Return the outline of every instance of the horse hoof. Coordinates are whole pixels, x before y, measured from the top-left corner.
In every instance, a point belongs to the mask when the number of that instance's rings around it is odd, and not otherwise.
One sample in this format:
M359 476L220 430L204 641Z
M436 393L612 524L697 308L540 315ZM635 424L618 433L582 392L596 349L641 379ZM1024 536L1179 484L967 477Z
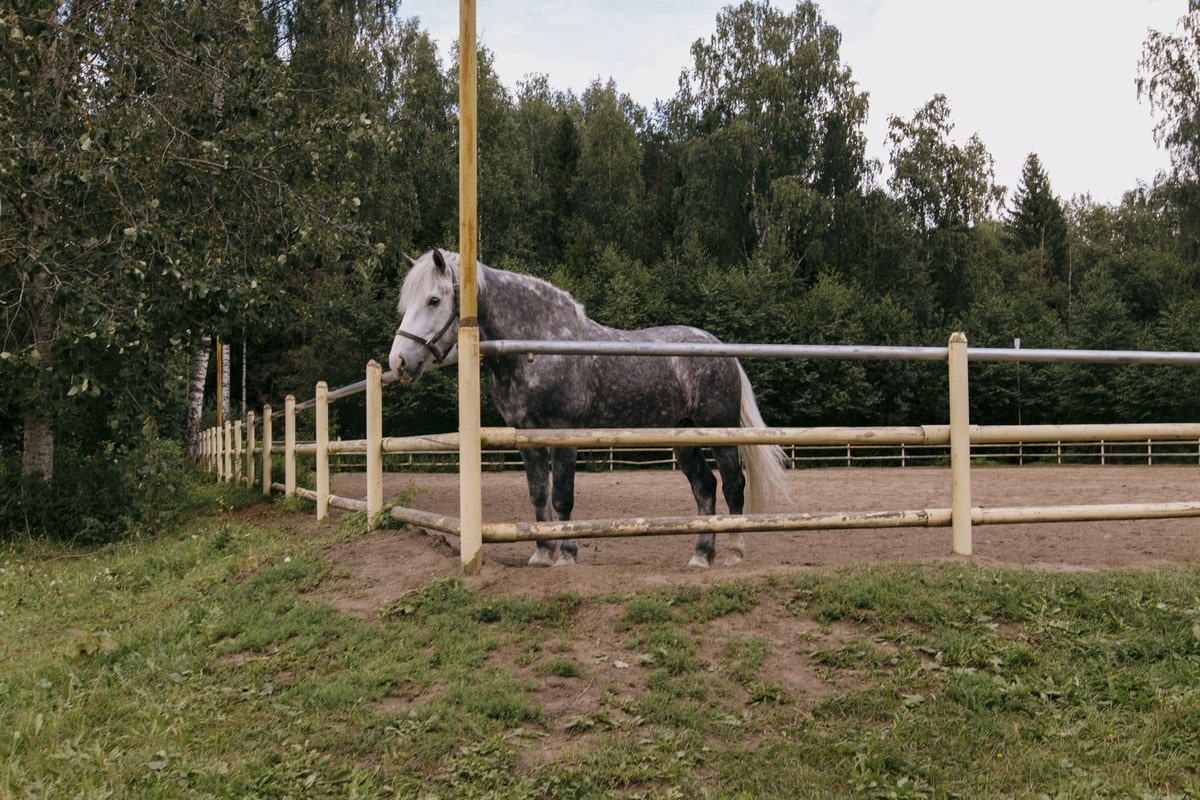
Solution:
M704 556L700 554L695 554L689 562L687 567L698 569L708 569L710 566L710 561Z
M730 553L725 559L723 565L727 567L735 566L741 563L744 557L735 553Z
M540 567L549 567L555 564L552 551L537 549L528 561L528 565Z
M553 566L558 567L575 565L576 561L575 556L570 554L561 554L555 562Z

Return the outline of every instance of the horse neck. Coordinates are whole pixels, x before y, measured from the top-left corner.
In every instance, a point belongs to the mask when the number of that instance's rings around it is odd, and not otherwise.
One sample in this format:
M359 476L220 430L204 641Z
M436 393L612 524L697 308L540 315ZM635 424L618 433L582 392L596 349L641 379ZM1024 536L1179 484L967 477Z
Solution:
M478 316L481 340L516 339L562 339L564 331L582 332L597 324L583 315L582 310L569 294L538 278L491 268L481 268L482 277L478 284Z

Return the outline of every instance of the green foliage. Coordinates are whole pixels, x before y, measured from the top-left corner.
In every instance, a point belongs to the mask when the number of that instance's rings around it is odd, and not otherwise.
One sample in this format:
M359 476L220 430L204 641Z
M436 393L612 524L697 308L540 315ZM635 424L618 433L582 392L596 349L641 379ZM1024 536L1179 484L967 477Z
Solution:
M211 475L201 472L183 459L180 442L162 439L150 432L136 446L125 448L109 447L97 454L61 447L54 485L22 475L19 460L10 457L0 461L0 540L35 538L89 547L130 536L156 535L174 529L198 509L210 509L214 503L231 508L257 501L262 496L240 487L212 485Z
M915 113L911 120L894 117L890 119L888 139L894 172L890 185L907 207L920 230L927 231L967 227L985 219L1003 195L1003 188L994 186L994 161L977 135L972 135L964 147L948 140L954 128L947 97L937 94Z

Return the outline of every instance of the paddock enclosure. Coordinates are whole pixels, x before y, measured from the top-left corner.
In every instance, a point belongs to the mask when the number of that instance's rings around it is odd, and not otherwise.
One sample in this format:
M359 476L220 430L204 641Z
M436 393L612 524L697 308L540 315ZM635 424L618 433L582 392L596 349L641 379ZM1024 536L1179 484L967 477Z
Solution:
M224 480L242 479L255 483L255 458L261 458L263 490L307 495L315 499L317 519L327 520L331 506L366 511L370 527L384 508L383 454L433 450L458 452L459 503L458 515L394 507L388 513L406 523L459 536L462 569L473 574L482 568L482 543L570 538L583 539L719 531L790 531L836 529L950 527L952 553L972 555L972 526L1079 520L1112 520L1199 516L1200 502L1193 499L1175 501L1005 506L975 505L972 492L972 449L1006 443L1107 441L1140 442L1152 449L1154 441L1200 441L1200 423L1100 426L1058 425L1022 426L973 426L969 419L969 362L977 361L1200 364L1200 353L969 349L964 333L952 334L947 347L911 348L793 345L676 345L625 343L480 341L476 267L478 257L477 68L476 11L474 0L461 0L459 18L459 243L461 274L458 340L459 432L425 437L384 436L381 421L383 375L379 364L369 363L362 383L331 390L319 382L314 398L298 404L289 396L281 416L271 409L204 433L202 444L204 461ZM947 370L950 424L908 427L827 428L578 430L560 431L480 427L480 359L488 354L592 353L615 357L632 352L642 355L721 355L742 358L806 358L899 359L945 362ZM778 513L731 516L647 516L538 523L482 520L482 456L484 449L532 446L637 447L687 444L714 444L933 446L948 448L947 491L927 507L863 511L780 509ZM329 402L362 391L366 393L366 439L352 442L329 441ZM330 456L360 452L366 459L365 491L361 497L348 498L331 493ZM297 487L296 454L311 453L315 459L315 489ZM296 442L296 412L311 409L315 415L315 442ZM284 481L278 484L272 471L272 456L283 456ZM277 445L275 421L283 421L283 445Z
M800 532L837 530L951 528L947 552L972 555L974 526L1200 517L1200 503L1190 481L1176 478L1173 493L1129 498L1111 491L1089 496L1080 486L1051 502L1035 498L1027 505L1012 505L1001 496L980 504L973 499L972 482L984 467L972 464L973 454L995 452L1053 452L1088 443L1111 463L1121 457L1153 461L1167 459L1163 446L1170 444L1170 457L1185 476L1200 475L1200 423L1100 425L971 425L968 416L969 363L994 361L1179 364L1200 365L1200 354L1128 351L1082 351L968 348L964 334L954 334L945 348L790 345L719 345L505 341L481 343L481 353L600 353L617 359L624 355L724 355L745 358L827 358L940 361L947 365L950 424L894 427L530 430L480 428L475 443L481 452L536 446L643 449L681 444L780 444L796 456L805 447L888 448L941 452L949 466L919 468L942 490L905 495L921 504L882 508L812 507L803 486L804 469L793 470L795 508L765 514L698 517L677 504L653 503L626 516L613 516L611 503L589 512L587 472L580 471L576 519L569 522L521 522L515 518L483 520L482 470L477 460L475 481L462 480L469 463L461 457L469 438L461 432L411 437L382 435L382 390L395 379L372 361L362 382L331 390L320 382L313 398L299 403L289 396L281 413L270 408L203 433L202 457L219 479L261 484L265 495L277 491L314 500L318 520L328 520L330 507L367 512L368 526L375 526L384 510L384 455L403 453L459 453L459 508L476 508L480 519L475 531L445 503L425 508L390 507L388 514L404 523L457 536L463 567L479 563L481 545L573 537L584 540L716 532ZM329 441L329 403L365 391L367 438L353 441ZM332 476L331 463L351 453L366 460L360 477ZM314 488L297 485L297 455L310 455L315 461ZM296 416L311 411L314 415L315 441L296 441ZM688 502L683 478L663 471L653 478ZM897 470L876 470L879 485L896 480ZM283 480L279 483L272 456L283 458ZM519 502L529 505L523 485L513 489Z

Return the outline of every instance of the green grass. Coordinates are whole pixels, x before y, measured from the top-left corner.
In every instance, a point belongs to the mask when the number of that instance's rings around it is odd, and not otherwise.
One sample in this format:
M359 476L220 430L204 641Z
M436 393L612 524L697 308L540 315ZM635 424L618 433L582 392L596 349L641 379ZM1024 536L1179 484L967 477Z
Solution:
M334 527L320 535L295 533L281 514L253 527L242 523L228 508L169 534L83 552L25 540L0 552L0 741L4 763L0 797L243 798L402 798L1199 797L1200 779L1200 570L1087 574L994 571L965 566L876 566L601 597L563 596L535 601L480 595L458 579L435 579L367 620L346 617L310 594L331 577L327 546L351 535ZM597 693L597 706L570 719L554 719L543 703L546 680ZM785 614L796 636L784 644L740 622L760 605ZM808 696L772 667L784 656L822 681L823 691ZM604 634L632 656L618 668L591 643ZM718 642L717 620L732 620Z

